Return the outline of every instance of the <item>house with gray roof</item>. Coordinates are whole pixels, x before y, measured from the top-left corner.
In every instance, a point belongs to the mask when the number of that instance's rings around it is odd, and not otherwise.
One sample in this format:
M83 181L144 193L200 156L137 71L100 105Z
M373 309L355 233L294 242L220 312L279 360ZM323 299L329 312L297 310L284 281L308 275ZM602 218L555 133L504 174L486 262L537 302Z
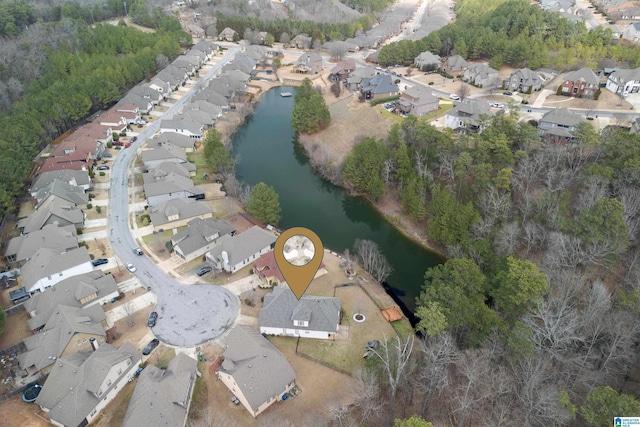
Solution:
M88 307L94 305L100 306L108 302L113 298L118 296L118 287L113 276L100 270L96 270L88 273L73 276L61 281L54 287L49 288L42 292L34 294L24 305L25 310L29 313L28 327L32 330L38 330L44 327L59 305L77 308Z
M453 108L446 113L444 126L459 132L481 132L483 129L484 118L493 115L490 104L486 101L466 98L461 102L455 104Z
M448 57L444 59L440 68L446 73L453 76L461 76L468 67L468 63L461 56L456 54Z
M636 43L640 42L640 23L632 23L625 29L622 35L622 38Z
M209 58L213 56L216 52L220 50L220 46L208 40L200 40L191 47L194 49L196 49L207 54Z
M169 145L181 148L187 153L195 151L195 147L196 141L188 136L182 134L171 132L166 132L159 134L150 139L147 139L147 148L164 148L165 145Z
M37 208L42 208L57 198L61 199L67 202L72 203L78 206L87 204L89 199L88 194L81 188L67 183L61 180L55 179L49 186L48 186L39 190L34 197Z
M122 105L132 105L142 114L149 114L154 108L154 104L151 99L143 97L136 93L129 92L116 104L116 108ZM161 91L157 93L162 93Z
M217 120L217 118L203 111L198 110L184 109L182 113L173 116L174 120L178 120L184 118L192 121L201 125L204 130L210 129L214 127Z
M289 46L294 47L298 49L308 49L311 47L312 43L312 38L308 36L305 34L299 34L290 40Z
M52 424L71 427L86 425L94 420L124 387L135 372L141 359L139 351L130 343L126 342L117 349L109 344L102 344L94 351L88 351L79 353L57 360L35 403L41 407Z
M561 144L573 142L575 139L573 132L578 124L584 121L582 116L563 107L554 109L544 114L539 123L538 128L542 141L551 144Z
M202 100L217 106L224 110L229 108L229 104L227 99L223 96L216 92L207 88L206 88L201 91L192 97L192 102Z
M204 58L201 58L197 56L186 56L182 55L175 59L172 63L175 66L185 71L188 76L194 76L198 69L199 69Z
M149 206L154 206L172 199L187 198L191 198L200 199L204 198L204 191L196 187L190 178L186 178L175 173L170 173L163 179L148 183L143 186L146 198Z
M367 81L376 75L376 70L371 67L363 67L359 68L356 68L349 76L346 80L346 85L347 89L351 91L359 91L362 86L363 80Z
M140 158L143 163L145 168L149 170L154 168L162 163L169 162L181 164L188 161L185 150L179 147L170 144L166 144L160 148L154 148L146 150L142 150L140 153Z
M8 262L16 262L20 266L24 265L40 248L47 248L59 253L78 248L78 240L75 227L71 225L60 227L56 224L47 224L41 230L36 230L28 234L23 234L11 239L8 243L5 250L5 257Z
M428 51L420 53L417 57L414 58L414 63L419 70L424 71L434 71L441 67L442 63L441 57Z
M294 387L296 375L286 358L263 336L249 326L239 325L232 329L225 338L226 348L223 355L224 360L217 372L217 376L253 417L256 417L271 405L281 400L283 395Z
M589 68L583 68L576 71L570 72L565 75L563 79L563 83L561 85L561 94L566 96L577 97L593 98L599 86L600 78Z
M170 82L163 80L157 76L152 79L148 85L150 88L155 90L162 94L165 100L170 96L173 91L173 88Z
M156 78L164 82L167 82L171 88L172 91L178 90L188 79L188 75L186 71L172 64L170 64L159 72L156 76Z
M158 426L185 427L197 374L197 361L184 353L178 353L169 363L167 369L161 369L149 364L140 374L136 382L136 386L128 406L122 425L124 427Z
M52 202L41 208L35 210L32 214L25 218L21 219L18 223L18 227L22 233L27 234L41 229L48 224L56 224L60 226L72 225L76 228L84 228L85 215L83 211L74 204L59 198L55 198Z
M322 71L322 58L320 55L310 52L305 52L295 61L294 65L293 70L298 73L311 74L316 74Z
M195 110L202 111L217 119L222 117L222 108L219 106L209 102L205 100L195 100L186 105L183 111L190 110Z
M270 294L265 295L263 306L259 313L259 321L260 333L268 335L289 336L306 338L329 339L334 338L338 330L340 319L341 302L339 298L314 296L305 295L298 299L288 286L276 286Z
M59 170L47 172L44 172L37 177L33 182L29 190L32 197L35 197L38 191L47 187L56 179L67 183L74 186L79 187L86 191L91 187L91 180L87 170L74 170L67 169L63 170Z
M431 90L421 85L415 85L408 88L402 93L397 105L397 108L400 112L421 116L430 112L438 110L439 106L439 98L438 98L432 94Z
M399 89L397 85L393 83L391 76L388 74L378 74L371 78L363 78L362 81L360 91L360 99L367 100L390 97L398 95Z
M541 90L543 81L537 73L527 68L522 68L512 72L504 84L505 89L506 89L523 93L533 93L531 92Z
M143 173L143 185L160 182L166 180L168 176L172 173L182 177L188 178L195 175L195 168L192 172L191 168L187 168L187 166L195 166L190 163L184 163L164 162L147 172L148 173Z
M149 213L153 229L157 231L163 229L176 228L184 226L191 220L195 218L205 219L213 217L213 209L207 203L188 198L183 198L179 199L173 199L148 208Z
M220 238L216 246L206 253L206 258L211 261L214 267L218 270L222 270L226 272L233 273L254 261L261 255L272 249L276 240L276 236L258 226L254 226L249 229L241 233L233 235L225 235Z
M163 94L156 90L151 88L147 85L136 85L128 92L139 96L150 101L154 106L160 104L164 99Z
M480 63L469 65L463 74L463 80L468 82L476 86L480 86L484 88L496 88L500 83L500 79L498 71L485 64Z
M369 54L366 58L366 62L374 63L377 64L378 62L378 58L380 50L381 49L377 49Z
M243 54L257 63L263 62L267 57L269 49L265 46L253 44L245 47ZM268 33L264 33L265 36Z
M230 42L236 41L240 38L238 37L236 31L232 29L227 27L222 30L218 35L218 40Z
M93 267L87 249L84 247L75 248L61 253L53 249L42 247L35 252L29 261L24 264L21 269L22 279L22 284L28 292L32 293L37 292L41 292L67 278L77 275L93 271Z
M248 75L252 75L255 71L257 63L255 60L244 54L238 54L233 60L228 63L222 68L223 72L227 72L240 71Z
M161 133L170 132L182 134L194 139L202 139L204 126L188 118L183 117L179 119L166 120L161 120L159 130Z
M636 93L640 91L640 67L633 69L617 69L609 75L606 84L606 88L612 92L626 97L630 93Z
M218 239L222 236L235 234L235 228L227 223L223 221L212 218L194 218L187 223L187 228L175 234L170 238L175 252L178 256L187 262L203 255L218 244Z
M44 370L54 364L58 358L68 356L83 351L92 350L91 337L95 341L104 342L106 316L100 304L87 307L74 307L58 305L40 331L24 340L27 351L18 355L19 366L31 373Z

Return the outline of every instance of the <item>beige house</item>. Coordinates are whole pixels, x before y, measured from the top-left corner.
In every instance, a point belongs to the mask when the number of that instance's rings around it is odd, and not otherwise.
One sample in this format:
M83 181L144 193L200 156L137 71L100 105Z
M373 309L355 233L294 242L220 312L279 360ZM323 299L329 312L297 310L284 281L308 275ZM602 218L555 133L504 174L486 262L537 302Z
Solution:
M282 396L294 387L296 375L288 361L272 344L257 331L249 326L240 325L233 328L226 338L226 349L224 353L224 360L216 375L252 416L256 417L274 403L282 400Z
M148 211L154 231L158 231L162 229L176 228L186 226L189 221L195 218L205 219L213 217L213 209L205 202L195 200L190 198L184 199L173 199L159 204L155 206L149 207Z

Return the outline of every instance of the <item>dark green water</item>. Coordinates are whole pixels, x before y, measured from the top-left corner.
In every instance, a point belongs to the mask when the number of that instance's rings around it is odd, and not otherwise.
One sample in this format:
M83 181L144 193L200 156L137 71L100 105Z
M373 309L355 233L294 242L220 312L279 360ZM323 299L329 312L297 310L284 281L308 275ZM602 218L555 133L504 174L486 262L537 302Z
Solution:
M264 95L250 118L238 130L233 139L233 154L240 156L236 169L238 179L252 185L262 181L274 187L279 196L282 213L279 228L285 229L297 226L307 227L317 233L325 247L339 253L353 246L355 239L368 239L376 242L395 270L387 280L388 289L406 311L413 312L416 298L420 291L426 269L441 262L440 258L405 237L389 224L375 209L362 199L349 196L340 188L322 179L308 162L303 149L294 141L295 135L290 123L294 102L293 97L282 98L280 92L295 92L294 88L274 88Z

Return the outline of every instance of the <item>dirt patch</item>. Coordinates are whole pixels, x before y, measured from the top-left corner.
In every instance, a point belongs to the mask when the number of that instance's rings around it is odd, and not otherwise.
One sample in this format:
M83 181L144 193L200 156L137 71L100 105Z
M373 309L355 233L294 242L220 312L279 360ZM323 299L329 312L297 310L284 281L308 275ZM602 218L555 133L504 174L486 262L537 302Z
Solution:
M93 255L94 259L99 258L109 258L114 255L111 249L107 239L97 239L85 242L87 246L87 249L90 255Z
M0 420L0 427L47 427L51 425L48 422L35 414L41 409L34 403L24 403L19 395L14 398L6 401L0 404L0 414L2 414Z
M135 389L136 382L135 381L126 384L114 398L100 413L93 425L96 427L109 427L122 425L129 403Z
M27 322L30 318L29 314L24 310L6 317L5 323L3 327L4 331L2 335L0 335L0 350L17 344L33 334L33 333L29 328Z
M141 350L149 341L144 338L151 332L147 325L148 314L153 310L153 306L148 306L131 314L131 319L125 318L116 321L114 325L116 333L115 338L111 344L115 347L118 347L128 341ZM134 323L130 327L129 319Z

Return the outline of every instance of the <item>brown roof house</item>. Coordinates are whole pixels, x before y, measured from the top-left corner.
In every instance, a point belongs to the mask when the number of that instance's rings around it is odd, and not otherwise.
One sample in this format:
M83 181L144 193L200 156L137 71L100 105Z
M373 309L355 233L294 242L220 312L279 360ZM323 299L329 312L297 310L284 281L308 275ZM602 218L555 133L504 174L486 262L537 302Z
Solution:
M252 416L256 417L275 402L282 400L282 396L294 387L296 375L288 361L272 344L257 331L248 326L238 325L231 330L225 339L226 349L223 354L224 360L216 375L236 397Z
M316 53L306 52L301 55L295 63L293 68L295 72L309 74L316 74L322 71L322 57Z
M136 382L136 387L130 400L122 425L124 427L160 426L181 427L185 426L195 383L197 371L197 361L184 353L178 353L169 363L167 369L161 369L149 364L141 373Z
M188 222L187 228L175 234L170 238L175 252L179 257L187 261L194 259L204 254L216 246L220 237L228 234L232 235L235 234L235 228L223 221L212 218L194 218Z
M255 273L261 280L260 288L269 288L275 286L287 286L286 280L279 269L275 260L274 252L270 251L260 256L254 264L254 269ZM320 266L314 276L314 279L327 273L325 265L321 262Z
M562 144L572 142L575 138L572 133L576 128L577 124L583 121L582 117L566 108L562 107L550 111L544 114L539 123L538 127L540 135L543 141L550 144Z
M469 64L459 55L454 55L448 57L444 59L441 66L441 70L450 75L455 76L459 76L463 75Z
M498 71L488 66L488 65L479 63L470 65L468 67L464 72L463 76L463 80L468 82L476 86L486 88L494 88L498 86L500 82Z
M505 89L511 90L523 93L530 93L541 89L543 81L537 73L527 68L522 68L512 72L509 77L505 82Z
M38 397L36 402L44 411L52 424L62 426L85 426L97 417L100 413L127 383L138 367L141 357L139 353L130 342L126 342L117 349L109 344L100 345L96 350L79 353L57 360Z
M564 77L563 82L559 89L559 93L566 96L577 97L593 98L599 86L599 77L589 68L581 68L583 69L567 73Z
M341 81L349 77L350 74L356 69L355 60L353 59L344 59L338 63L331 69L329 77L332 81Z
M334 338L338 330L340 319L341 302L339 298L319 296L312 296L306 295L299 299L294 294L288 286L276 286L270 294L265 295L263 307L259 313L259 319L260 333L267 335L289 336L306 338L327 339Z
M398 111L419 116L426 114L432 111L438 110L439 106L439 99L432 94L431 90L420 85L414 85L414 86L407 88L402 94L397 106Z

